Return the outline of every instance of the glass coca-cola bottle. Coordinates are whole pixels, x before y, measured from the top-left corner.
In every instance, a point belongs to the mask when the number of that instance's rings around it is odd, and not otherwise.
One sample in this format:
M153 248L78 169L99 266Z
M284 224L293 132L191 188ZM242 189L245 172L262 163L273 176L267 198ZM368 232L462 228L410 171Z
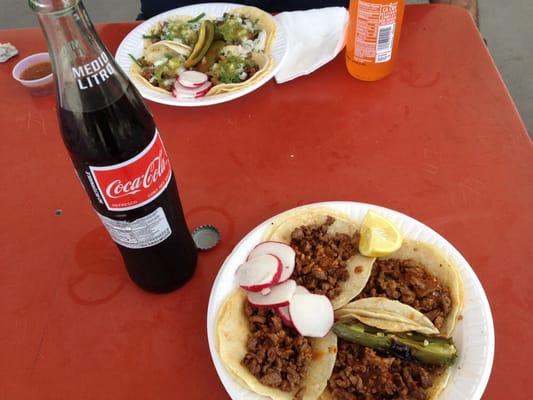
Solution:
M180 286L192 276L196 265L197 251L186 224L168 156L153 119L137 91L99 39L82 3L78 0L29 0L30 6L36 13L47 40L55 76L58 116L63 139L78 175L91 200L98 216L119 248L131 279L143 289L154 292L168 292Z

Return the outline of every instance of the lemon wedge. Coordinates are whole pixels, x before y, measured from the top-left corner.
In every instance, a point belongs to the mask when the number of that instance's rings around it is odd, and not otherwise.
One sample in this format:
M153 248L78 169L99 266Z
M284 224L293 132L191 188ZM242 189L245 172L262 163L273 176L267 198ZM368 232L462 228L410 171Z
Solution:
M363 220L360 232L359 251L362 255L369 257L380 257L388 255L400 248L403 240L402 236L396 228L390 221L378 214L370 210L369 210Z

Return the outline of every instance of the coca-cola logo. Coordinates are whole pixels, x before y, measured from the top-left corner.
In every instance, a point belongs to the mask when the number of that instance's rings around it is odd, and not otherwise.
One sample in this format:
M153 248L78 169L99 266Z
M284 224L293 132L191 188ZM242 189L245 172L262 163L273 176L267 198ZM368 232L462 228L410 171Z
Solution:
M111 182L107 187L105 191L107 196L113 198L119 198L134 195L144 189L149 189L152 185L157 183L160 178L164 176L165 171L169 168L169 161L167 157L164 157L162 151L160 151L158 156L154 158L152 162L148 166L144 174L133 179L124 181L118 179Z
M163 176L164 176L165 172L169 166L169 161L167 156L166 158L166 153L163 155L161 151L160 151L159 155L150 163L144 175L143 182L143 187L147 188L154 184Z
M153 141L140 153L131 159L116 165L103 167L90 167L91 173L108 209L113 210L127 210L139 207L149 202L163 191L167 186L172 174L170 162L159 135L156 131Z

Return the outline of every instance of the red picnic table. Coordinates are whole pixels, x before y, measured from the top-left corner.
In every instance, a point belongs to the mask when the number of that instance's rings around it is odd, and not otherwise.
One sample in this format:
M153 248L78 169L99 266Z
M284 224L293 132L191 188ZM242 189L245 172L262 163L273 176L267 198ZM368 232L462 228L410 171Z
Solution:
M54 97L35 98L9 76L16 60L0 65L0 153L2 225L0 232L0 399L227 399L211 362L206 337L206 311L211 284L227 254L250 229L269 217L294 206L325 200L350 200L376 204L399 210L433 227L456 246L470 262L487 292L495 320L496 352L493 371L484 399L532 399L533 389L528 383L533 347L532 247L533 205L533 145L472 19L462 9L445 6L408 6L406 11L397 66L391 77L375 83L363 83L348 76L342 56L311 75L279 86L273 82L238 100L206 108L184 109L149 103L172 160L189 226L213 222L223 234L218 248L201 255L196 275L185 287L169 295L148 295L129 281L118 251L89 205L88 198L80 186L59 135ZM16 44L22 57L46 49L40 29L0 30L0 41ZM135 26L134 22L98 26L103 39L113 53L124 36Z

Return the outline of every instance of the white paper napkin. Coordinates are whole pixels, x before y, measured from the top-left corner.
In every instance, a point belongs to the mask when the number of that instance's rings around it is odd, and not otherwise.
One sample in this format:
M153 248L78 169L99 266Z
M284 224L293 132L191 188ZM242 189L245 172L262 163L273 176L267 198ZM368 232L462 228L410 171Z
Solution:
M310 73L332 60L344 48L344 35L348 20L348 11L342 7L327 7L327 8L288 12L283 12L275 16L276 20L282 25L287 36L288 52L279 71L275 76L277 83L282 83Z

